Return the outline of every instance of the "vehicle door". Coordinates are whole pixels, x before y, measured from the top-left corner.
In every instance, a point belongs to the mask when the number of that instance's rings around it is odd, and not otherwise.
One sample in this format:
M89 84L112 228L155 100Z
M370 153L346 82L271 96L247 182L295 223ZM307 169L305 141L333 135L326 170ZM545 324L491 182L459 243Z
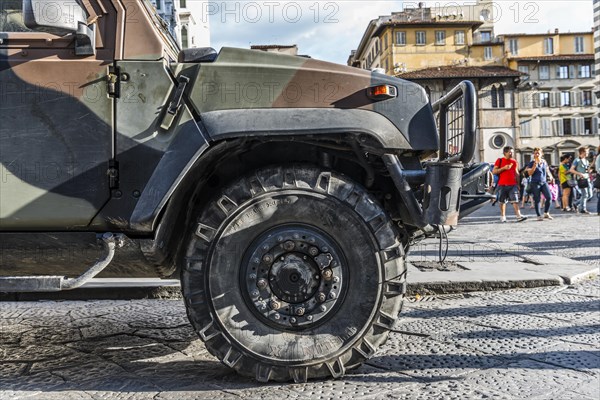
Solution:
M75 34L60 36L28 29L23 22L22 0L1 0L0 8L0 231L27 230L61 230L84 229L110 197L109 180L107 176L109 161L113 156L113 99L107 95L107 73L115 54L100 28L95 38L96 54L86 56L76 55L74 50ZM86 13L93 10L94 1L85 1ZM61 13L60 6L47 12Z

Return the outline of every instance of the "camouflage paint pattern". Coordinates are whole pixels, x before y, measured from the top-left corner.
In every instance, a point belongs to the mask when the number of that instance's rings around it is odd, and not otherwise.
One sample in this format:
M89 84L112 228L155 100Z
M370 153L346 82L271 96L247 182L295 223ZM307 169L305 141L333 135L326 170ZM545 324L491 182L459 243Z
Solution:
M175 64L176 47L146 0L83 0L89 23L96 26L96 56L75 56L72 38L37 32L0 32L0 118L3 122L0 128L0 167L2 171L0 197L0 231L27 230L106 230L137 231L129 224L139 198L164 203L164 195L172 191L174 182L181 177L173 170L172 182L161 182L163 189L147 186L163 173L160 168L177 164L181 171L207 142L192 117L192 111L200 115L218 110L277 109L360 109L382 114L396 125L398 132L417 144L419 137L427 138L421 148L436 149L435 132L409 132L407 119L420 112L431 113L423 91L418 85L357 69L310 59L255 51L224 48L215 62L195 64ZM193 110L184 106L168 131L161 130L160 124L175 89L178 74L184 74L192 80L187 91ZM367 96L366 88L379 83L389 83L399 87L399 98L392 101L375 102ZM107 84L110 67L120 67L120 98L109 97ZM107 174L110 159L120 163L118 190L109 188ZM172 160L173 154L181 155L182 159ZM403 118L401 107L409 109ZM176 146L193 146L183 150Z

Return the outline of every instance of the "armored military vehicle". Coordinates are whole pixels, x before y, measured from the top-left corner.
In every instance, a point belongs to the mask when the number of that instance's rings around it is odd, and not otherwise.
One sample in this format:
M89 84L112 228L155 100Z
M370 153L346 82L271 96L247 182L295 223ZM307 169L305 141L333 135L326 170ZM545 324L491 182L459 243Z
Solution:
M420 85L384 75L307 58L230 48L179 49L150 3L144 0L3 0L0 24L0 236L2 243L0 292L58 291L77 288L94 276L142 276L179 277L190 322L213 355L238 372L261 381L305 381L310 378L339 377L373 355L398 318L406 288L405 257L413 241L429 235L442 235L485 201L488 166L470 163L475 149L476 94L470 82L462 82L432 105Z

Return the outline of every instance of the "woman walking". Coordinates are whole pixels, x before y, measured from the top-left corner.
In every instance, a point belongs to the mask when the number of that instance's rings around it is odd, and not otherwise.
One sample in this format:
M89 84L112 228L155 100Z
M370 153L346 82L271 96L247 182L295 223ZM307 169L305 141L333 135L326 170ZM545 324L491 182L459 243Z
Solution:
M551 204L551 195L547 180L554 183L554 179L549 169L547 162L543 158L541 148L535 148L533 152L533 160L527 164L526 172L531 178L531 188L533 193L535 210L539 221L546 219L552 220L554 218L550 216L549 211ZM544 215L541 214L540 205L541 196L542 192L547 200L544 205Z

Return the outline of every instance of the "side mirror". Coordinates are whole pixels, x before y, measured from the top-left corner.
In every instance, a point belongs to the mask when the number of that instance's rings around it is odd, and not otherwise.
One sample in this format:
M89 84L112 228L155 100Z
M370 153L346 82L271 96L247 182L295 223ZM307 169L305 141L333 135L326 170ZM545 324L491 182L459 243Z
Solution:
M57 35L76 34L75 53L78 55L95 55L95 31L94 26L87 26L87 14L84 9L77 0L23 0L23 8L24 22L27 27L34 30L51 33Z

